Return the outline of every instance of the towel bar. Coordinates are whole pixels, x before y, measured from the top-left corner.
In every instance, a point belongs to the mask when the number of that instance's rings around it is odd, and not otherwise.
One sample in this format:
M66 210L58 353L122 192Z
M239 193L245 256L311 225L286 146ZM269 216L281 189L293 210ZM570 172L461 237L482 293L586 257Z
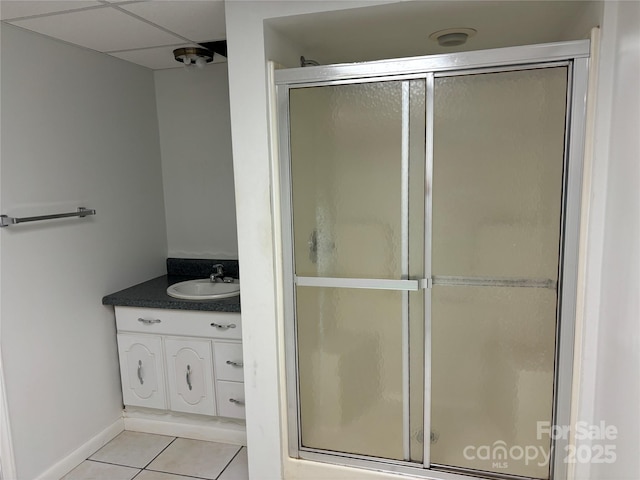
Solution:
M97 212L93 209L88 209L83 207L79 207L76 212L54 214L48 215L37 216L17 218L15 217L10 217L6 215L0 215L0 227L4 227L21 223L61 218L74 217L84 217L90 215L95 215Z

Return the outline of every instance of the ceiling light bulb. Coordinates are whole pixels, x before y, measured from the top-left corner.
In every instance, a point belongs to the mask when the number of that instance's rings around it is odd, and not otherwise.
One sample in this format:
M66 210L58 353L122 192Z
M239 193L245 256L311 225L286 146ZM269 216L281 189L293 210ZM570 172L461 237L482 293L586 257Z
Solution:
M212 62L213 60L214 53L204 48L190 47L184 47L173 50L175 60L186 66L194 64L199 66Z
M197 59L195 63L199 68L203 68L206 63L205 59L201 57L197 58Z

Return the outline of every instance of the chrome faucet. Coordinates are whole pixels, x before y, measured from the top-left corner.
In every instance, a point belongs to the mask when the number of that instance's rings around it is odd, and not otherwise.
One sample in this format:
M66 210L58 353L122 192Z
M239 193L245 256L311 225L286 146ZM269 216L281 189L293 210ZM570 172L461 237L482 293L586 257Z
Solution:
M209 276L211 282L219 282L223 281L224 277L224 268L222 264L215 264L211 267L214 269L214 272L210 274L210 278Z

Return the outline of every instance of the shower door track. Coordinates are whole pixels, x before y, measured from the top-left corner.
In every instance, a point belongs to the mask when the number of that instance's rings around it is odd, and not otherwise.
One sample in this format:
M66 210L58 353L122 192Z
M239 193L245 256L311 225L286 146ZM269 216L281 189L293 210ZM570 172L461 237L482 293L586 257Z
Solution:
M474 478L522 479L526 477L431 464L429 441L424 442L423 464L305 447L301 444L298 373L295 312L295 285L353 288L376 288L402 290L404 297L410 291L426 288L425 309L424 432L429 432L430 393L430 290L433 285L459 285L525 287L557 289L558 297L553 410L552 421L554 425L569 425L573 359L574 325L577 282L578 247L586 95L590 42L583 40L548 44L503 48L490 50L349 64L276 70L275 75L279 129L279 152L281 196L283 265L284 281L285 353L289 455L294 458L396 473L408 473L438 480L460 480ZM568 66L567 104L564 153L562 223L560 231L560 274L557 283L550 279L436 276L431 275L431 183L433 168L433 118L434 78L442 76L489 73L560 66ZM295 276L293 264L293 238L289 136L289 89L297 88L423 78L426 82L426 111L425 226L425 278L409 280L404 269L400 280L302 277ZM567 478L567 465L563 460L569 439L552 439L549 478L558 480ZM403 205L408 186L403 179ZM408 365L403 360L403 375L406 379ZM402 261L404 266L405 254L403 250ZM406 417L403 421L406 434Z

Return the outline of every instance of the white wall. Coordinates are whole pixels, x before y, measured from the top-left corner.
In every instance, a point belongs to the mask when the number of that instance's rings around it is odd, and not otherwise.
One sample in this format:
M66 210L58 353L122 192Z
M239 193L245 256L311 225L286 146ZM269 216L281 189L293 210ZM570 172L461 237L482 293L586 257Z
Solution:
M591 29L601 25L602 18L603 14L604 2L600 1L593 1L588 3L577 18L572 19L572 25L565 29L563 33L562 41L568 41L583 38L585 39L590 38Z
M17 216L72 210L79 205L97 209L97 216L84 219L70 219L21 225L2 229L1 297L2 353L18 477L27 480L37 476L120 418L122 410L113 309L100 304L103 295L163 273L166 253L166 236L153 75L151 71L108 56L61 43L2 23L2 88L1 213Z
M594 156L589 212L589 235L586 272L582 375L580 379L580 401L578 419L597 425L602 421L617 428L619 438L609 441L578 442L589 448L599 445L613 444L617 458L614 463L576 464L576 478L609 479L640 479L640 458L637 453L640 439L640 165L638 158L640 151L640 92L637 87L640 83L640 2L605 2L602 29L601 56L597 93Z
M229 112L229 92L226 63L216 63L202 68L182 68L154 71L155 79L167 229L168 257L238 259L235 203L233 183L233 167L231 147L231 130Z

